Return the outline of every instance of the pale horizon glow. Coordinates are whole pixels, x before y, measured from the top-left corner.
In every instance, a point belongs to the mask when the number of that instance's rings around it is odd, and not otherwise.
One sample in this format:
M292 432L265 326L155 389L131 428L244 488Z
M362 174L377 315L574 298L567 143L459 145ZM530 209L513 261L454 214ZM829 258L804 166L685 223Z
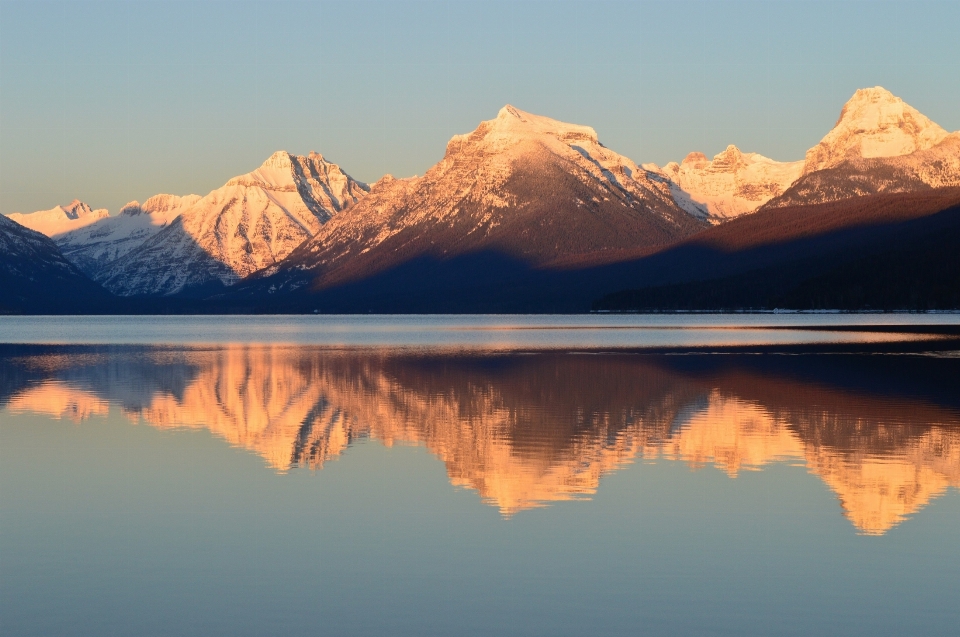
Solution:
M388 173L401 177L421 174L442 158L447 141L492 118L504 104L567 122L593 126L605 145L639 163L678 161L694 150L711 157L730 144L782 161L798 160L829 131L843 104L859 88L882 85L950 132L960 129L960 83L955 79L960 47L953 31L960 20L960 3L863 1L803 2L408 2L28 2L0 0L0 213L33 212L77 199L115 214L124 203L161 193L202 195L255 168L279 149L302 155L316 150L357 179L371 183Z

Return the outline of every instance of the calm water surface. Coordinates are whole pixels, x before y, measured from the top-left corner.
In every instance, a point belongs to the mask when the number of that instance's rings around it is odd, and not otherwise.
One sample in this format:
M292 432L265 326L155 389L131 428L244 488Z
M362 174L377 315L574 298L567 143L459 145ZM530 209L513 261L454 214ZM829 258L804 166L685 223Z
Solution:
M122 316L88 317L61 316L0 317L0 343L97 344L157 344L292 343L330 346L453 349L578 348L679 347L790 343L867 342L902 340L908 336L890 331L898 326L910 328L920 325L960 326L960 313L950 314L741 314L633 315L611 314L546 316L542 315L252 316ZM878 325L887 328L881 332L867 330Z
M707 316L680 317L463 317L0 318L0 383L0 633L12 635L256 635L294 633L341 635L908 635L955 635L960 621L960 360L954 316Z

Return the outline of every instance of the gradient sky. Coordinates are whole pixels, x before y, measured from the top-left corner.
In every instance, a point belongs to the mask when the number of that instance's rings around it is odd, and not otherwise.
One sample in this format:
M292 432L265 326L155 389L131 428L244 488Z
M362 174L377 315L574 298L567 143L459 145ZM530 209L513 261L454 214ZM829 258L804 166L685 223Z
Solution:
M960 130L960 2L855 1L538 2L145 2L15 2L0 0L0 212L28 212L79 199L115 213L125 202L163 192L205 194L234 176L254 169L275 150L319 151L357 178L371 183L387 172L399 176L421 174L441 157L451 135L470 131L508 103L528 111L594 127L605 145L640 162L667 163L697 149L711 156L731 144L781 160L797 160L832 127L843 104L857 88L882 84L948 130Z

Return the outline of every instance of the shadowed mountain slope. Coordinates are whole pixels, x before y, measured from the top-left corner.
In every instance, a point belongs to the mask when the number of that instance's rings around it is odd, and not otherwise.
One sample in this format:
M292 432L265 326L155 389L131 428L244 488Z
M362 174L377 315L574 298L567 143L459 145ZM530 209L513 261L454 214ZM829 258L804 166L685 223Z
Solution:
M535 268L511 255L489 249L445 259L427 254L362 278L331 287L314 294L270 294L223 300L225 310L241 306L255 311L386 312L583 312L601 297L625 290L645 289L643 298L629 293L597 303L593 309L705 309L759 307L784 307L781 296L803 283L863 258L897 248L898 240L909 253L889 262L889 268L911 275L902 282L917 289L916 304L901 307L952 307L950 299L936 297L927 302L924 281L936 282L958 270L948 267L951 258L953 207L960 204L960 189L940 189L919 193L880 195L818 205L765 210L709 229L667 247L610 254L614 262L598 265L573 261ZM914 256L932 238L945 249ZM843 307L878 307L865 297ZM649 296L650 289L670 287L670 294ZM818 303L796 300L797 308L823 307ZM310 270L305 271L303 285L308 285ZM884 278L878 278L875 286L884 287Z
M661 168L651 165L644 166L669 179L677 204L692 212L718 222L752 212L762 207L780 207L830 202L870 194L925 191L934 188L960 186L960 132L951 134L898 97L881 87L859 89L845 104L834 127L800 161L780 162L752 153L743 153L733 145L709 161L701 152L692 152L680 163L672 162Z
M918 192L939 188L960 186L960 132L949 133L898 97L881 87L858 90L844 106L834 127L818 144L807 152L802 174L784 193L766 203L764 207L782 207L820 203L879 193Z
M286 257L295 247L314 235L327 220L366 194L367 186L355 180L320 155L296 156L280 150L254 171L234 178L205 196L156 195L142 203L130 201L115 217L77 201L46 211L11 216L54 239L68 260L114 293L123 296L166 296L184 293L202 297L204 289L219 289Z
M347 299L340 291L360 281L381 280L391 287L400 286L411 296L455 294L464 287L502 289L530 271L561 267L574 262L580 267L617 261L625 255L665 246L706 226L674 203L667 183L601 145L593 129L547 119L507 106L471 133L451 139L444 159L419 178L398 180L388 177L375 184L366 198L334 219L281 263L257 274L228 295L231 300L272 299L281 304L324 304L330 299ZM365 296L379 296L382 285L367 288ZM497 295L479 302L513 302Z
M674 278L647 276L643 286L603 297L593 307L606 310L775 308L816 309L940 309L960 307L960 258L955 247L960 244L960 188L946 188L919 193L875 195L832 203L765 210L708 231L649 260L647 271L658 261ZM709 276L684 276L677 266L668 265L690 261L696 253Z
M65 259L54 242L44 235L24 227L0 214L0 313L39 313L82 312L101 308L109 302L112 296L100 286L91 280Z
M284 258L298 245L315 234L331 218L366 194L366 186L352 179L337 166L314 153L304 158L281 151L274 154L257 170L230 180L222 187L182 207L174 220L135 249L103 268L98 277L108 289L122 295L169 295L206 287L216 288L235 283L243 277Z

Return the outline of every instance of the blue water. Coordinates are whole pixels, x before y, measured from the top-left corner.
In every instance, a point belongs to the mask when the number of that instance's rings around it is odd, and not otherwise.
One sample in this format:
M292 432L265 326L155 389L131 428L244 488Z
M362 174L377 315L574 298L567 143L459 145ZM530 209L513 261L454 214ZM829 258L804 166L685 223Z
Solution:
M672 314L657 315L615 314L572 315L439 315L299 316L113 316L91 317L59 316L0 316L0 343L147 344L295 343L332 346L401 347L442 347L460 349L655 347L779 343L859 342L869 339L889 340L888 336L863 332L841 332L824 329L828 327L946 325L960 325L960 313L944 314Z
M918 321L956 325L955 318L875 316L373 318L26 318L0 319L0 401L0 631L5 635L597 635L955 635L960 618L956 584L960 579L960 356L952 339L916 340ZM899 321L912 345L889 342L895 332L870 330L881 321ZM819 327L860 320L863 331L802 330L810 321Z

